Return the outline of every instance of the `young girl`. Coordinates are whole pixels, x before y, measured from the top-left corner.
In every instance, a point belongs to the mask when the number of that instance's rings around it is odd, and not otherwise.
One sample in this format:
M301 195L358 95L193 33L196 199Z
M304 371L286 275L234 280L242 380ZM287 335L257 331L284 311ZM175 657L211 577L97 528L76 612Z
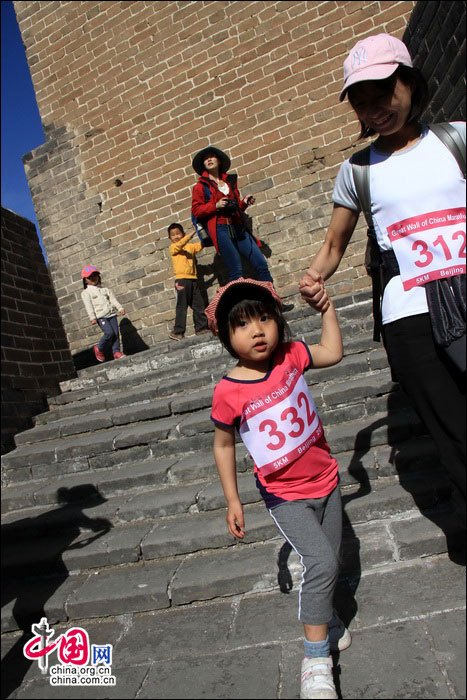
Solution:
M238 362L215 387L211 415L215 425L214 454L228 508L227 519L228 530L236 538L243 539L245 531L244 515L237 488L235 453L235 432L236 428L255 463L254 471L257 485L268 509L279 530L299 554L304 570L299 599L299 619L304 623L305 657L302 664L301 698L337 698L333 681L330 648L342 650L350 645L350 634L334 614L332 640L328 634L328 624L333 617L333 598L339 567L342 521L342 510L338 480L338 464L331 455L315 405L303 376L304 370L331 366L341 360L343 352L340 330L332 302L322 314L322 331L320 344L308 346L302 342L288 342L289 331L282 313L282 303L271 283L240 278L219 289L206 311L211 330L217 334L222 344Z
M413 67L410 55L402 41L384 33L360 40L352 49L344 64L344 86L339 99L348 98L360 122L361 136L378 135L368 150L370 203L372 222L385 285L381 307L383 339L394 379L398 381L433 438L452 484L453 502L465 519L465 312L465 177L456 158L435 133L419 122L429 94L422 73ZM318 310L325 308L327 299L323 284L337 269L355 228L362 206L357 193L351 157L340 167L333 194L334 208L324 243L300 283L302 296ZM449 124L451 142L460 142L465 164L465 121Z
M107 342L112 342L113 359L119 359L126 356L121 351L116 310L124 315L125 311L110 289L101 286L100 270L88 264L81 272L84 289L81 295L85 307L92 324L98 324L104 334L102 338L93 349L98 362L102 362L106 359L103 350Z
M241 255L248 261L257 273L258 279L266 281L272 281L266 260L259 248L259 242L246 229L240 214L256 201L252 195L241 199L235 182L227 175L231 162L227 154L217 148L210 146L196 153L191 164L200 177L192 192L192 214L206 224L210 238L228 269L229 281L242 277L243 273Z

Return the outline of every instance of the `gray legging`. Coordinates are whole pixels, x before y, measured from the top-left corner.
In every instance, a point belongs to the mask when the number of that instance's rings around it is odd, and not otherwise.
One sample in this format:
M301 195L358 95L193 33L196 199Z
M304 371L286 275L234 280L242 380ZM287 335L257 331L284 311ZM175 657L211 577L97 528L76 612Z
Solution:
M299 595L299 618L304 624L313 625L325 624L331 619L333 612L333 598L340 565L340 553L342 533L342 506L339 485L327 496L322 498L287 501L269 509L270 514L281 532L298 554L304 568Z

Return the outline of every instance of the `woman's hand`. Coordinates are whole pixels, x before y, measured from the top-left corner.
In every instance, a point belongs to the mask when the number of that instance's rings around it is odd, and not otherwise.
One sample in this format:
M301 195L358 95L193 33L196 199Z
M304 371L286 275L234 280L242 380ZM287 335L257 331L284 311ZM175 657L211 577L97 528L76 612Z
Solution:
M329 299L324 285L324 281L320 273L310 267L308 270L299 281L299 290L302 297L311 307L320 312L323 313L329 308Z
M91 324L93 325L97 324L97 319L93 319L92 321L91 319Z
M222 197L221 199L216 202L216 209L222 209L226 207L228 199L228 197Z
M245 205L247 207L254 204L256 200L255 196L249 195L243 199L243 202Z
M245 534L244 529L244 516L243 507L240 501L235 501L228 504L228 510L226 520L229 532L231 535L238 539L243 539Z

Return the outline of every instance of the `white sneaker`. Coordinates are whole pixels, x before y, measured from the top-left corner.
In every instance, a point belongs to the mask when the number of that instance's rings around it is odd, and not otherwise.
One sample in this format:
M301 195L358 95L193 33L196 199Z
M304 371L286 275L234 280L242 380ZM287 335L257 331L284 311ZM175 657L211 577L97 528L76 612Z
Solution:
M343 651L348 648L351 644L352 639L349 631L340 619L335 611L333 611L333 616L328 625L328 632L330 648L331 652Z
M307 699L333 699L338 697L335 687L332 672L332 665L333 667L332 657L325 657L311 658L305 657L302 662L301 673L301 687L300 698Z

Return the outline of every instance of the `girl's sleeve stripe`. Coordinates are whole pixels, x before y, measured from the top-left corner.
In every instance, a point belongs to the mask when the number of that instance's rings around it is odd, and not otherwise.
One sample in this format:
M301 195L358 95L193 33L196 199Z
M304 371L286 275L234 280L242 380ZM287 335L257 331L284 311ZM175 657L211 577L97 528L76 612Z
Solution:
M235 424L227 424L220 421L216 419L211 415L210 417L214 424L221 427L225 427L230 428L234 427Z
M313 362L311 353L309 349L309 346L303 341L298 341L301 342L305 349L308 356L309 361L307 365L305 366L303 371L305 371L313 367Z

